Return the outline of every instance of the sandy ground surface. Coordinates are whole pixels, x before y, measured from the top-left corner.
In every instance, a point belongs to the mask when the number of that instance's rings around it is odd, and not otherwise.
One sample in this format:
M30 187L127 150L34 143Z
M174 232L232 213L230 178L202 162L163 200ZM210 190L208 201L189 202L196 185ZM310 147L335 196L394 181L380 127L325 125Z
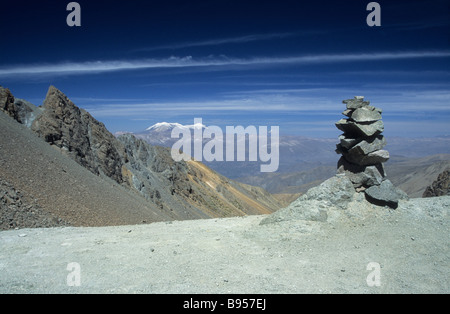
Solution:
M415 199L401 203L397 210L379 207L369 212L344 212L332 222L290 221L264 225L258 225L265 216L169 222L111 227L62 227L43 229L21 229L0 232L0 293L218 293L222 294L249 293L450 293L450 264L448 211L450 207L450 196L426 199Z

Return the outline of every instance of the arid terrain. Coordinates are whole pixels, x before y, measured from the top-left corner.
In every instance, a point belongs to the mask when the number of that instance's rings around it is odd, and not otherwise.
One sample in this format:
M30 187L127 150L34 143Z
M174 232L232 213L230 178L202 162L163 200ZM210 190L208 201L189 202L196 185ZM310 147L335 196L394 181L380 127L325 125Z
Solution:
M327 222L296 220L260 225L265 216L252 216L231 218L164 222L141 225L106 227L62 227L46 229L23 229L0 232L0 293L7 293L270 293L450 293L449 218L450 196L402 201L396 210L372 206L361 200L352 202L348 208L339 212ZM79 263L80 286L68 286L67 279L72 278L69 263ZM369 286L373 269L366 269L370 262L380 265L379 285Z

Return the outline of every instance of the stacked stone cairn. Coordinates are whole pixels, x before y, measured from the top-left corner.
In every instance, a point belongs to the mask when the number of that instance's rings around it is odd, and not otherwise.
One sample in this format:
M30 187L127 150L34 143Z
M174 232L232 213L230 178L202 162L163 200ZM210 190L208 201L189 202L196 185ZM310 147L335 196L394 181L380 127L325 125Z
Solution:
M343 100L346 105L346 109L343 113L347 118L341 119L336 123L336 127L345 133L339 136L336 153L343 155L338 162L338 173L344 173L352 182L357 192L364 192L368 200L378 205L387 205L391 207L396 208L398 204L398 200L403 197L405 193L395 188L390 181L385 178L386 176L383 164L389 159L389 152L382 149L386 144L386 140L381 133L384 131L384 125L382 119L382 110L378 108L371 106L369 101L365 101L363 96L355 96L354 99Z

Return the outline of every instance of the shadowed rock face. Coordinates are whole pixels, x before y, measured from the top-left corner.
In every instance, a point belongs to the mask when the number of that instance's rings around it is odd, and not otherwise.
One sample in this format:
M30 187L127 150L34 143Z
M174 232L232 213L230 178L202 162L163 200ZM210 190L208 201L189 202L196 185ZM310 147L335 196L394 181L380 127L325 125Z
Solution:
M427 197L450 195L450 169L439 174L437 179L429 186L428 186L424 192L422 197L426 198Z
M119 183L123 183L122 170L123 162L126 158L123 146L115 138L105 127L104 125L93 118L88 112L75 106L71 100L55 87L51 86L48 91L46 98L42 107L44 111L32 123L31 129L47 142L58 147L81 165L97 175L102 174L107 176Z
M9 89L4 88L0 86L0 109L5 112L12 117L17 120L18 115L17 114L17 109L14 103L14 97L11 93Z
M29 129L32 123L37 116L42 112L42 108L39 108L27 101L22 99L18 99L13 96L9 89L4 88L0 86L0 110L1 110L20 123L26 125Z

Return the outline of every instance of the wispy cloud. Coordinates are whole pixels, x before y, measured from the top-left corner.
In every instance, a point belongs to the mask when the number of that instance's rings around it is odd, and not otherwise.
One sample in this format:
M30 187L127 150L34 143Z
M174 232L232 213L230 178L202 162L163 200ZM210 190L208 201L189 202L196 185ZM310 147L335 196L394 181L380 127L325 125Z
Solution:
M223 98L212 97L215 99L197 101L193 100L187 101L124 103L99 103L84 104L83 107L97 117L134 117L151 116L158 112L159 114L172 113L192 115L199 115L223 111L230 112L253 112L259 114L263 112L284 113L298 113L313 114L315 118L338 113L342 108L342 97L350 97L355 94L355 90L343 88L321 88L319 89L291 90L259 90L252 93L245 93L228 94ZM441 118L450 114L448 105L450 101L450 90L423 91L417 90L387 91L375 89L377 90L357 90L375 105L384 108L384 115L396 119L396 117L406 118L410 117L417 118L417 112L440 112Z
M343 117L339 114L344 108L342 100L357 95L362 95L374 105L383 109L383 116L388 134L414 134L419 126L422 131L421 135L444 134L449 134L448 120L450 116L450 90L446 89L429 91L415 88L401 90L378 88L355 89L350 87L331 87L313 89L272 89L224 93L215 94L206 99L197 100L193 99L166 101L127 102L119 103L114 101L101 103L97 102L86 102L79 105L87 110L95 117L100 120L117 119L121 121L148 122L149 125L158 122L165 121L182 122L190 121L195 117L204 117L206 125L217 124L216 119L228 121L228 125L239 124L255 124L268 123L281 126L284 133L294 132L305 132L316 136L321 132L325 137L338 132L333 123Z
M270 33L268 34L255 34L236 37L231 37L215 39L199 41L194 41L178 43L157 46L151 47L146 47L138 49L132 51L147 51L167 50L171 49L172 50L186 48L195 47L214 46L228 44L236 44L277 39L282 39L292 37L298 35L294 33Z
M409 52L390 52L347 54L332 54L310 55L283 57L264 57L242 58L233 58L225 56L211 56L203 58L195 58L191 56L179 57L172 56L168 58L162 59L123 60L103 61L69 62L50 64L19 65L6 67L0 67L0 77L21 76L44 76L67 75L94 74L108 72L127 71L151 69L158 69L207 67L211 68L218 67L229 67L230 70L238 70L248 66L267 66L317 64L391 60L425 58L446 58L450 57L450 51L411 51Z

